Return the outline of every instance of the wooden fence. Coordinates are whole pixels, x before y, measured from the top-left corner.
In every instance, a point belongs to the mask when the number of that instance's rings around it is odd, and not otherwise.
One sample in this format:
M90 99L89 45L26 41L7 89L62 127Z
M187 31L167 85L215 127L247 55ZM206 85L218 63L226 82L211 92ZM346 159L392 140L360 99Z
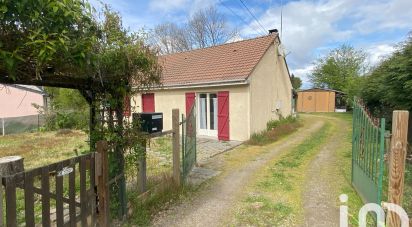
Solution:
M107 143L103 141L97 142L97 149L98 153L91 153L46 166L22 172L9 176L5 176L1 177L0 194L4 193L5 201L5 208L0 198L0 211L4 210L6 214L3 221L3 213L0 213L0 226L6 226L11 227L23 225L28 226L35 226L40 224L44 226L108 226L108 172Z
M91 153L46 166L8 176L0 176L0 226L12 227L21 225L30 226L35 226L39 225L46 226L109 226L109 185L124 175L124 173L109 180L108 155L109 148L106 141L99 141L96 145L96 153ZM180 154L179 110L175 108L172 112L173 124L172 130L154 134L149 137L173 134L173 178L176 184L182 184L182 172ZM145 192L146 170L142 167L139 172L139 182L142 186L141 193ZM3 203L3 192L5 199L5 207ZM5 221L3 216L5 211Z

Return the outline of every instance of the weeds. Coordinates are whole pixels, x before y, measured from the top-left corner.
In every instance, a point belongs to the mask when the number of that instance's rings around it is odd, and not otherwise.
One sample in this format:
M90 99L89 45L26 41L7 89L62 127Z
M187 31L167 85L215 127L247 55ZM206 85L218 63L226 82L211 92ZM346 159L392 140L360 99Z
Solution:
M86 152L89 150L89 146L87 142L87 134L81 131L73 130L61 130L63 131L35 133L26 133L9 135L0 138L0 157L16 155L22 156L24 159L25 169L29 169L38 167L53 163L73 157Z
M154 186L150 188L145 198L144 198L137 193L137 190L133 190L128 194L131 207L131 211L130 218L128 224L135 226L149 226L153 216L161 211L166 209L177 201L181 200L189 196L194 193L197 189L196 187L189 185L179 186L174 183L171 175L167 175L165 174L160 182L159 181L157 185L153 182L149 183Z
M289 116L289 117L278 120L269 121L267 124L267 129L259 133L256 133L252 134L250 139L247 143L247 144L252 145L257 145L262 146L276 141L283 137L292 133L296 131L302 125L296 117Z
M289 215L292 209L291 207L281 202L273 202L270 198L263 195L250 195L246 198L245 202L251 204L248 208L237 215L237 218L244 224L255 226L278 226L282 220L286 219ZM256 215L256 212L259 212L259 215Z

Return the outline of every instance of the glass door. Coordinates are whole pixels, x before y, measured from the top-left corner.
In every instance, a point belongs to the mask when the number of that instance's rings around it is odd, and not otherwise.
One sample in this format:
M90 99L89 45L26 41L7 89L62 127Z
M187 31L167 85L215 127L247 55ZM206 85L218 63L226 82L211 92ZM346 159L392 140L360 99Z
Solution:
M199 133L200 135L213 136L217 136L217 94L215 93L202 93L197 97L199 97L198 102L198 116Z

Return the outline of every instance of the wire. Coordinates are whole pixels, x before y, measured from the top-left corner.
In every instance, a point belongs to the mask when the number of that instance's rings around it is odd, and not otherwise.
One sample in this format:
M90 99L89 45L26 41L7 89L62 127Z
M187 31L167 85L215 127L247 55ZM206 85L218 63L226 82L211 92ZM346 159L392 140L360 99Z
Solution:
M17 109L20 108L20 107L22 104L27 95L28 91L26 91L18 106L17 105Z
M244 2L243 0L239 0L245 8L254 19L261 28L262 28L264 32L265 34L267 30L265 29L256 17L247 6Z
M233 10L228 6L221 0L219 0L220 4L222 5L229 10L232 14L233 15L237 17L242 20L245 24L245 25L250 26L250 28L254 30L255 32L260 33L262 32L260 31L255 28L251 27L247 21Z

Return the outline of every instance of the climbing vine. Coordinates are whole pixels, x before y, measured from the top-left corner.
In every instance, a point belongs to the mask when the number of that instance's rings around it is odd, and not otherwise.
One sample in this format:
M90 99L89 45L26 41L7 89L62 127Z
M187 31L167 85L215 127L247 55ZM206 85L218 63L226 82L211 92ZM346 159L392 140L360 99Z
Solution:
M145 44L142 34L134 33L124 28L121 17L109 7L105 6L101 13L96 13L87 1L81 0L50 0L16 1L6 0L0 2L0 83L18 83L71 88L78 89L88 102L90 106L90 136L91 150L95 149L94 143L99 140L107 140L111 146L109 159L110 177L119 177L111 187L111 202L116 214L123 217L126 213L126 203L124 171L125 165L125 155L133 151L135 156L141 155L141 149L138 149L144 138L143 134L139 132L138 127L129 117L124 115L125 105L125 100L144 90L148 90L154 86L159 86L161 79L161 69L157 61L157 53L149 46Z

